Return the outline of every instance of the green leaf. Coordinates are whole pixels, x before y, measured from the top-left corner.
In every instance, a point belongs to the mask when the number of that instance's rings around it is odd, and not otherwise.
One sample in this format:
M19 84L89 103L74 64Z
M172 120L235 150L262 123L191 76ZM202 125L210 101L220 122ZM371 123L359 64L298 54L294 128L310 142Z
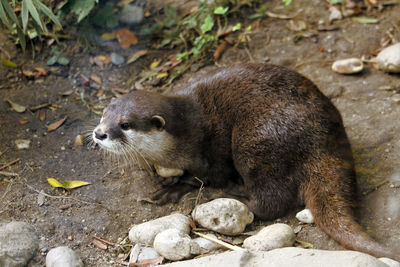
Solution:
M241 25L242 27L241 23L237 23L232 29L233 32L241 29Z
M212 17L209 14L205 19L203 24L201 25L201 29L202 33L205 33L209 31L213 28L214 24Z
M249 18L253 20L256 19L258 19L264 17L264 14L260 13L256 13L256 14L251 15Z
M335 4L339 4L343 3L343 0L329 0L330 3L334 5Z
M12 25L10 24L5 12L5 11L3 7L2 1L4 1L4 0L0 0L0 18L4 25L5 25L9 28L10 32L12 29ZM5 0L6 1L8 0Z
M24 52L26 47L26 42L25 35L22 31L21 28L17 27L17 31L19 42L20 43L23 50Z
M24 3L25 1L28 8L29 12L36 23L40 26L41 30L45 31L45 27L41 19L37 10L32 1L33 0L24 0Z
M52 20L55 24L61 28L63 27L58 19L49 8L38 0L33 0L34 3L39 7L40 11L41 11Z
M214 14L221 15L227 14L226 13L229 9L229 7L225 7L225 8L221 6L218 7L214 9Z
M50 65L48 66L53 65L57 62L57 57L55 56L50 57L47 61L47 65Z
M53 47L52 48L52 53L57 59L60 55L61 53L62 52L57 49Z
M7 0L1 0L3 6L5 10L14 23L19 27L21 27L20 22L17 17L9 3L8 4Z
M195 17L190 17L190 18L184 21L183 20L183 25L187 25L187 28L190 29L191 29L197 26L197 21Z
M291 4L292 0L283 0L284 4L287 6Z
M186 52L181 52L183 53L178 53L176 57L177 60L180 60L184 58L187 59L188 55L188 53Z
M62 65L68 65L69 63L69 59L68 59L64 57L59 57L57 60L58 63Z
M173 6L167 6L164 10L166 18L163 20L163 22L167 27L171 27L177 23L177 8Z
M21 17L22 21L23 31L26 32L28 21L28 15L29 17L28 9L27 5L26 0L23 0L21 10Z
M96 0L69 0L68 2L68 6L66 6L66 8L69 7L69 9L77 15L78 15L77 23L78 21L78 23L84 19L90 12L94 7L95 5Z
M3 58L2 59L1 61L3 66L11 68L17 68L17 65L13 62L7 59ZM10 104L12 105L11 102Z
M365 17L353 17L353 20L360 23L369 24L374 24L378 23L378 19Z

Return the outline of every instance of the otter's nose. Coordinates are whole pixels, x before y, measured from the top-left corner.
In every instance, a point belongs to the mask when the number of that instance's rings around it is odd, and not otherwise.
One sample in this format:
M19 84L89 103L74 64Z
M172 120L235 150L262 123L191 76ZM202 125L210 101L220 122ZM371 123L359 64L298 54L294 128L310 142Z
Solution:
M96 131L95 132L95 137L100 140L103 140L107 138L107 134L102 132L98 130Z

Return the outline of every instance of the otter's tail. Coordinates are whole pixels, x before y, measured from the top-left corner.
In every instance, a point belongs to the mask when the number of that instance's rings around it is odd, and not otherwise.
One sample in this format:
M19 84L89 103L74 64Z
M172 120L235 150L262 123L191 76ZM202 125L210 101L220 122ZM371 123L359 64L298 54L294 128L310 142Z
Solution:
M307 208L311 210L314 216L316 225L318 226L331 237L345 247L349 249L360 251L378 257L387 257L395 260L400 261L400 254L389 248L382 245L375 241L363 231L361 226L355 221L354 213L356 188L353 168L352 164L347 163L332 157L328 156L309 165L311 178L305 186L304 191L304 199Z

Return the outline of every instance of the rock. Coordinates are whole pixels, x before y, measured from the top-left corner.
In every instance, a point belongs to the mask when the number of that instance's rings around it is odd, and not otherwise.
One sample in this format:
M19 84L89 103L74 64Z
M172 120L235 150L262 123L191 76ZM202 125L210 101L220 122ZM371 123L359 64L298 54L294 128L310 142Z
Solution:
M148 247L142 247L138 256L137 261L141 261L149 259L153 259L159 257L160 255L154 248Z
M176 261L184 259L190 257L191 253L191 240L188 235L183 233L176 229L171 228L164 231L160 233L155 237L153 246L158 253L167 259Z
M220 245L216 243L201 237L200 237L193 239L193 242L197 243L202 250L204 250L211 251L216 249L220 247ZM213 238L218 239L214 234L207 234L207 236L209 236Z
M133 226L129 233L129 239L134 243L143 245L148 246L152 246L154 241L155 236L159 233L167 229L174 228L178 230L182 233L187 234L190 232L190 224L189 220L185 215L176 213L178 214L174 214L156 219L148 222Z
M159 175L162 177L169 177L178 176L182 176L184 172L182 169L172 168L168 168L162 167L158 165L155 164L154 166L158 175Z
M343 17L341 11L336 8L337 7L333 7L330 9L329 22L331 22L335 20L341 20Z
M19 139L15 140L15 142L16 145L18 150L29 149L31 141L29 140L22 139Z
M141 249L141 246L138 244L137 244L131 249L129 257L129 264L132 264L137 262Z
M396 44L389 46L384 49L377 55L376 60L377 63L379 68L380 69L386 72L400 73L400 43L396 43Z
M125 61L124 57L114 52L113 53L112 52L110 56L111 62L115 65L120 65L125 63Z
M64 246L60 246L52 249L49 251L46 257L46 267L82 267L84 266L80 258L73 250L68 247Z
M296 218L300 221L304 223L308 223L309 224L314 223L314 218L310 210L308 209L304 209L296 214Z
M253 213L249 211L248 207L244 204L239 201L234 199L224 198L220 198L212 201L195 207L192 213L192 216L195 221L203 227L223 234L230 235L235 235L239 234L243 232L247 224L249 224L253 221L254 217Z
M178 262L162 265L166 267L185 267L189 266L204 267L218 267L222 266L237 267L245 266L258 267L291 267L296 266L319 267L335 267L339 266L354 267L366 266L371 267L387 267L387 265L372 256L362 253L354 251L330 251L311 249L306 249L290 247L291 248L282 248L266 252L260 251L256 252L242 251L232 251L185 261Z
M400 263L397 261L393 260L389 258L379 258L378 260L382 261L384 263L389 267L400 267Z
M144 17L144 11L142 7L135 5L126 4L122 9L119 15L119 20L124 23L131 25L132 24L138 24L142 22Z
M335 61L332 65L332 70L335 72L342 74L353 74L361 72L363 69L363 61L358 58L347 58L349 59L344 59Z
M39 240L37 235L33 227L25 222L20 222L14 221L7 224L0 225L0 266L6 266L10 267L25 266L36 253L39 247Z
M282 223L273 224L268 226L264 228L255 235L247 238L244 241L242 246L250 250L261 251L268 251L273 249L292 246L295 240L295 236L294 232L290 226Z

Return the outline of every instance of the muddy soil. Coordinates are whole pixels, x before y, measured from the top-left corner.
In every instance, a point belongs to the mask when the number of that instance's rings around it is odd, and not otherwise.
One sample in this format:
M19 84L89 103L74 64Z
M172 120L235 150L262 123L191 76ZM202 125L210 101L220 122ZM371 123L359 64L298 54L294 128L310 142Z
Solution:
M99 250L91 243L93 234L116 243L126 238L131 225L176 212L190 214L199 192L194 191L184 197L179 203L161 206L140 202L157 184L145 170L134 170L122 171L116 163L106 158L96 149L74 145L75 136L93 128L100 118L85 106L79 93L85 90L85 100L105 106L112 96L111 88L130 89L139 72L154 60L172 52L151 51L147 56L128 66L107 65L104 69L88 63L91 56L108 54L112 51L74 41L67 41L65 52L72 62L69 66L52 68L49 75L31 80L23 76L19 69L0 68L0 166L19 158L18 162L2 171L17 173L18 177L0 176L0 221L7 222L13 220L26 221L35 227L40 237L40 251L30 266L44 266L46 250L57 246L66 245L76 250L87 266L117 266L118 256L124 250L118 249ZM305 21L312 35L297 40L298 34L287 27L287 20L272 18L264 18L250 35L250 39L246 47L228 48L217 65L249 61L261 62L267 61L294 69L310 78L333 102L341 113L353 148L360 191L359 220L369 234L381 242L392 247L400 247L400 124L396 122L400 116L400 76L383 73L368 63L361 74L346 76L334 73L330 69L331 62L339 58L370 56L382 47L381 43L389 35L396 40L400 41L400 5L387 5L383 10L373 9L366 14L379 17L379 24L360 24L349 18L334 22L338 29L331 31L316 31L320 21L328 21L329 12L324 1L294 1L289 8L284 8L279 0L269 3L270 10L276 13L297 14L295 19ZM24 55L0 32L0 45L23 70L40 66L50 70L46 63L49 53L46 49L33 60L29 53ZM312 243L316 249L343 249L314 225L302 225L297 239ZM68 191L53 188L46 182L51 176L59 180L87 180L91 185ZM40 120L39 111L19 113L12 110L5 99L9 99L25 106L32 107L45 103L58 105L51 109L45 108L45 120ZM82 75L89 77L94 74L101 77L104 95L97 98L96 91L82 85ZM198 72L204 72L216 66L208 66L196 71L192 70L168 89L173 90ZM15 139L27 139L32 142L28 150L16 150ZM288 223L295 228L301 224L294 218L295 210L279 221ZM55 131L48 132L46 125L66 117L66 122ZM257 221L248 230L252 230L273 222ZM39 191L46 193L44 204L38 205ZM72 94L63 97L62 92L74 90ZM212 192L212 188L205 188L205 192ZM156 86L150 90L160 90Z

